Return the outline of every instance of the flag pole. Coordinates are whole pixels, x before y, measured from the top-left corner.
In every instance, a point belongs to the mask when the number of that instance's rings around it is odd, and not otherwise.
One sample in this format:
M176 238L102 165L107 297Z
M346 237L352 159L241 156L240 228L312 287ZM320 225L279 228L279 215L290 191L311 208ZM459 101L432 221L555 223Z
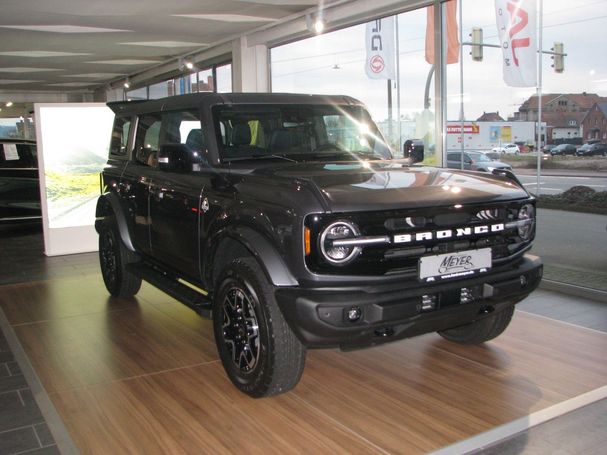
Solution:
M542 41L543 35L543 0L539 0L539 9L538 42L538 72L537 87L538 109L538 122L536 147L537 159L537 173L536 196L539 197L541 193L540 181L541 177L541 166L542 154L541 150L542 126L542 65L543 45Z
M460 159L461 169L464 170L464 154L465 150L464 137L464 126L465 122L464 109L464 84L463 53L463 31L462 8L463 0L460 0L458 5L459 27L459 43L460 41L459 49L460 71L460 137L461 155Z
M398 139L397 143L400 150L402 150L402 142L401 117L400 78L400 68L399 57L400 59L399 39L398 14L394 16L395 24L395 39L396 61L396 83L397 95L396 93L397 101L397 119L398 125L397 129L398 133Z

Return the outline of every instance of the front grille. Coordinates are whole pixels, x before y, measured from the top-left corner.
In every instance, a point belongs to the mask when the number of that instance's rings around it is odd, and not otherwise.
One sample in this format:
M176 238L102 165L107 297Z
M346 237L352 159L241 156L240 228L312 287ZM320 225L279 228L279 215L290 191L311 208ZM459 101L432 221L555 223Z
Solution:
M531 241L523 242L519 236L516 228L507 228L499 232L474 233L474 226L481 230L486 226L503 225L516 221L518 212L522 205L530 201L522 201L496 205L488 204L459 207L446 207L430 209L321 215L306 218L306 226L310 228L313 247L312 252L307 258L307 266L313 272L322 274L359 275L392 275L396 274L411 275L416 274L419 260L422 256L485 248L491 248L492 252L493 265L502 264L518 258L518 253L526 249ZM389 243L373 244L364 247L356 260L345 266L335 266L324 261L318 247L318 237L324 226L336 220L347 220L359 226L361 236L383 236L389 239ZM464 228L470 228L472 235L455 236ZM407 233L407 243L395 243L395 236L400 236L404 238ZM449 238L437 238L445 235L452 233ZM416 234L422 238L416 241ZM434 238L429 239L431 232Z

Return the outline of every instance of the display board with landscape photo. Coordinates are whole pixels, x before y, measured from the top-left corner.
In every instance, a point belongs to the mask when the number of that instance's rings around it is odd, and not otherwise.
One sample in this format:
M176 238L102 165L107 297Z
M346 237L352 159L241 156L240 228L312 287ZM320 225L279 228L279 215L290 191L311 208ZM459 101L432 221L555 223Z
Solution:
M73 105L44 106L40 107L38 120L40 127L39 148L43 156L44 188L46 199L46 209L49 229L93 225L95 217L95 208L97 199L100 193L99 176L106 162L111 132L113 113L108 107L102 104L71 104Z

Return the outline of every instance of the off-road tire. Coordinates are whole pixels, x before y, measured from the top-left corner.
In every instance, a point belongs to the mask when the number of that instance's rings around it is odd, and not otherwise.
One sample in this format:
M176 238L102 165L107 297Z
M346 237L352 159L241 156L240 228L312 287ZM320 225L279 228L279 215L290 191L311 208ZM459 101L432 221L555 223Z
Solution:
M273 289L254 258L243 258L234 260L225 267L220 276L213 301L213 325L218 352L228 377L239 390L252 397L257 398L277 395L288 391L295 387L299 381L305 365L305 348L294 334L284 319L275 300Z
M135 253L126 248L119 235L116 223L113 217L107 217L102 223L100 227L99 238L99 258L101 271L104 283L109 293L115 297L126 298L134 296L139 290L141 286L142 280L127 270L127 264L138 261L138 257Z
M490 340L500 335L506 329L510 322L514 312L514 305L511 305L506 308L498 312L496 312L484 318L469 324L438 332L441 336L450 341L468 345L479 344Z

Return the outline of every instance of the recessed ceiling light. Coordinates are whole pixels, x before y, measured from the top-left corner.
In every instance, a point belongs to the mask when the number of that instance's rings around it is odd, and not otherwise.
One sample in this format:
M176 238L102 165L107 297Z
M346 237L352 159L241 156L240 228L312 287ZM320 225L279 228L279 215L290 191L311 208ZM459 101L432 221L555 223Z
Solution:
M0 85L24 84L29 83L36 83L41 82L43 81L35 80L24 80L18 79L20 80L10 79L0 79Z
M268 17L252 16L243 15L237 14L179 14L172 16L179 17L191 18L195 19L216 21L231 22L270 22L278 19Z
M319 2L316 0L239 0L243 2L259 4L283 6L295 6L308 5L312 5L316 6Z
M93 55L89 53L79 53L63 52L45 51L33 50L31 51L12 51L0 52L0 56L15 56L35 58L53 57L70 56L74 56Z
M84 87L86 86L97 85L93 82L67 82L65 83L60 83L46 84L44 85L51 86L56 86L75 87Z
M148 60L126 59L120 59L118 60L94 61L89 61L84 63L97 64L122 65L140 65L160 63L160 60Z
M10 107L13 106L13 102L11 101L7 101L5 104L6 107Z
M71 74L61 75L61 78L62 77L71 78L69 77L78 78L88 78L95 79L112 78L117 77L122 75L122 73L89 73L85 74Z
M167 48L186 47L202 47L208 45L204 43L185 42L175 41L151 41L149 42L128 42L120 43L118 44L127 45L145 46L154 47L163 47Z
M133 32L130 30L114 29L93 27L66 25L0 25L0 27L5 28L34 31L57 33L102 33L125 32Z
M63 71L59 69L47 68L41 68L19 67L14 67L4 68L0 67L0 73L21 73L36 72L59 71Z

